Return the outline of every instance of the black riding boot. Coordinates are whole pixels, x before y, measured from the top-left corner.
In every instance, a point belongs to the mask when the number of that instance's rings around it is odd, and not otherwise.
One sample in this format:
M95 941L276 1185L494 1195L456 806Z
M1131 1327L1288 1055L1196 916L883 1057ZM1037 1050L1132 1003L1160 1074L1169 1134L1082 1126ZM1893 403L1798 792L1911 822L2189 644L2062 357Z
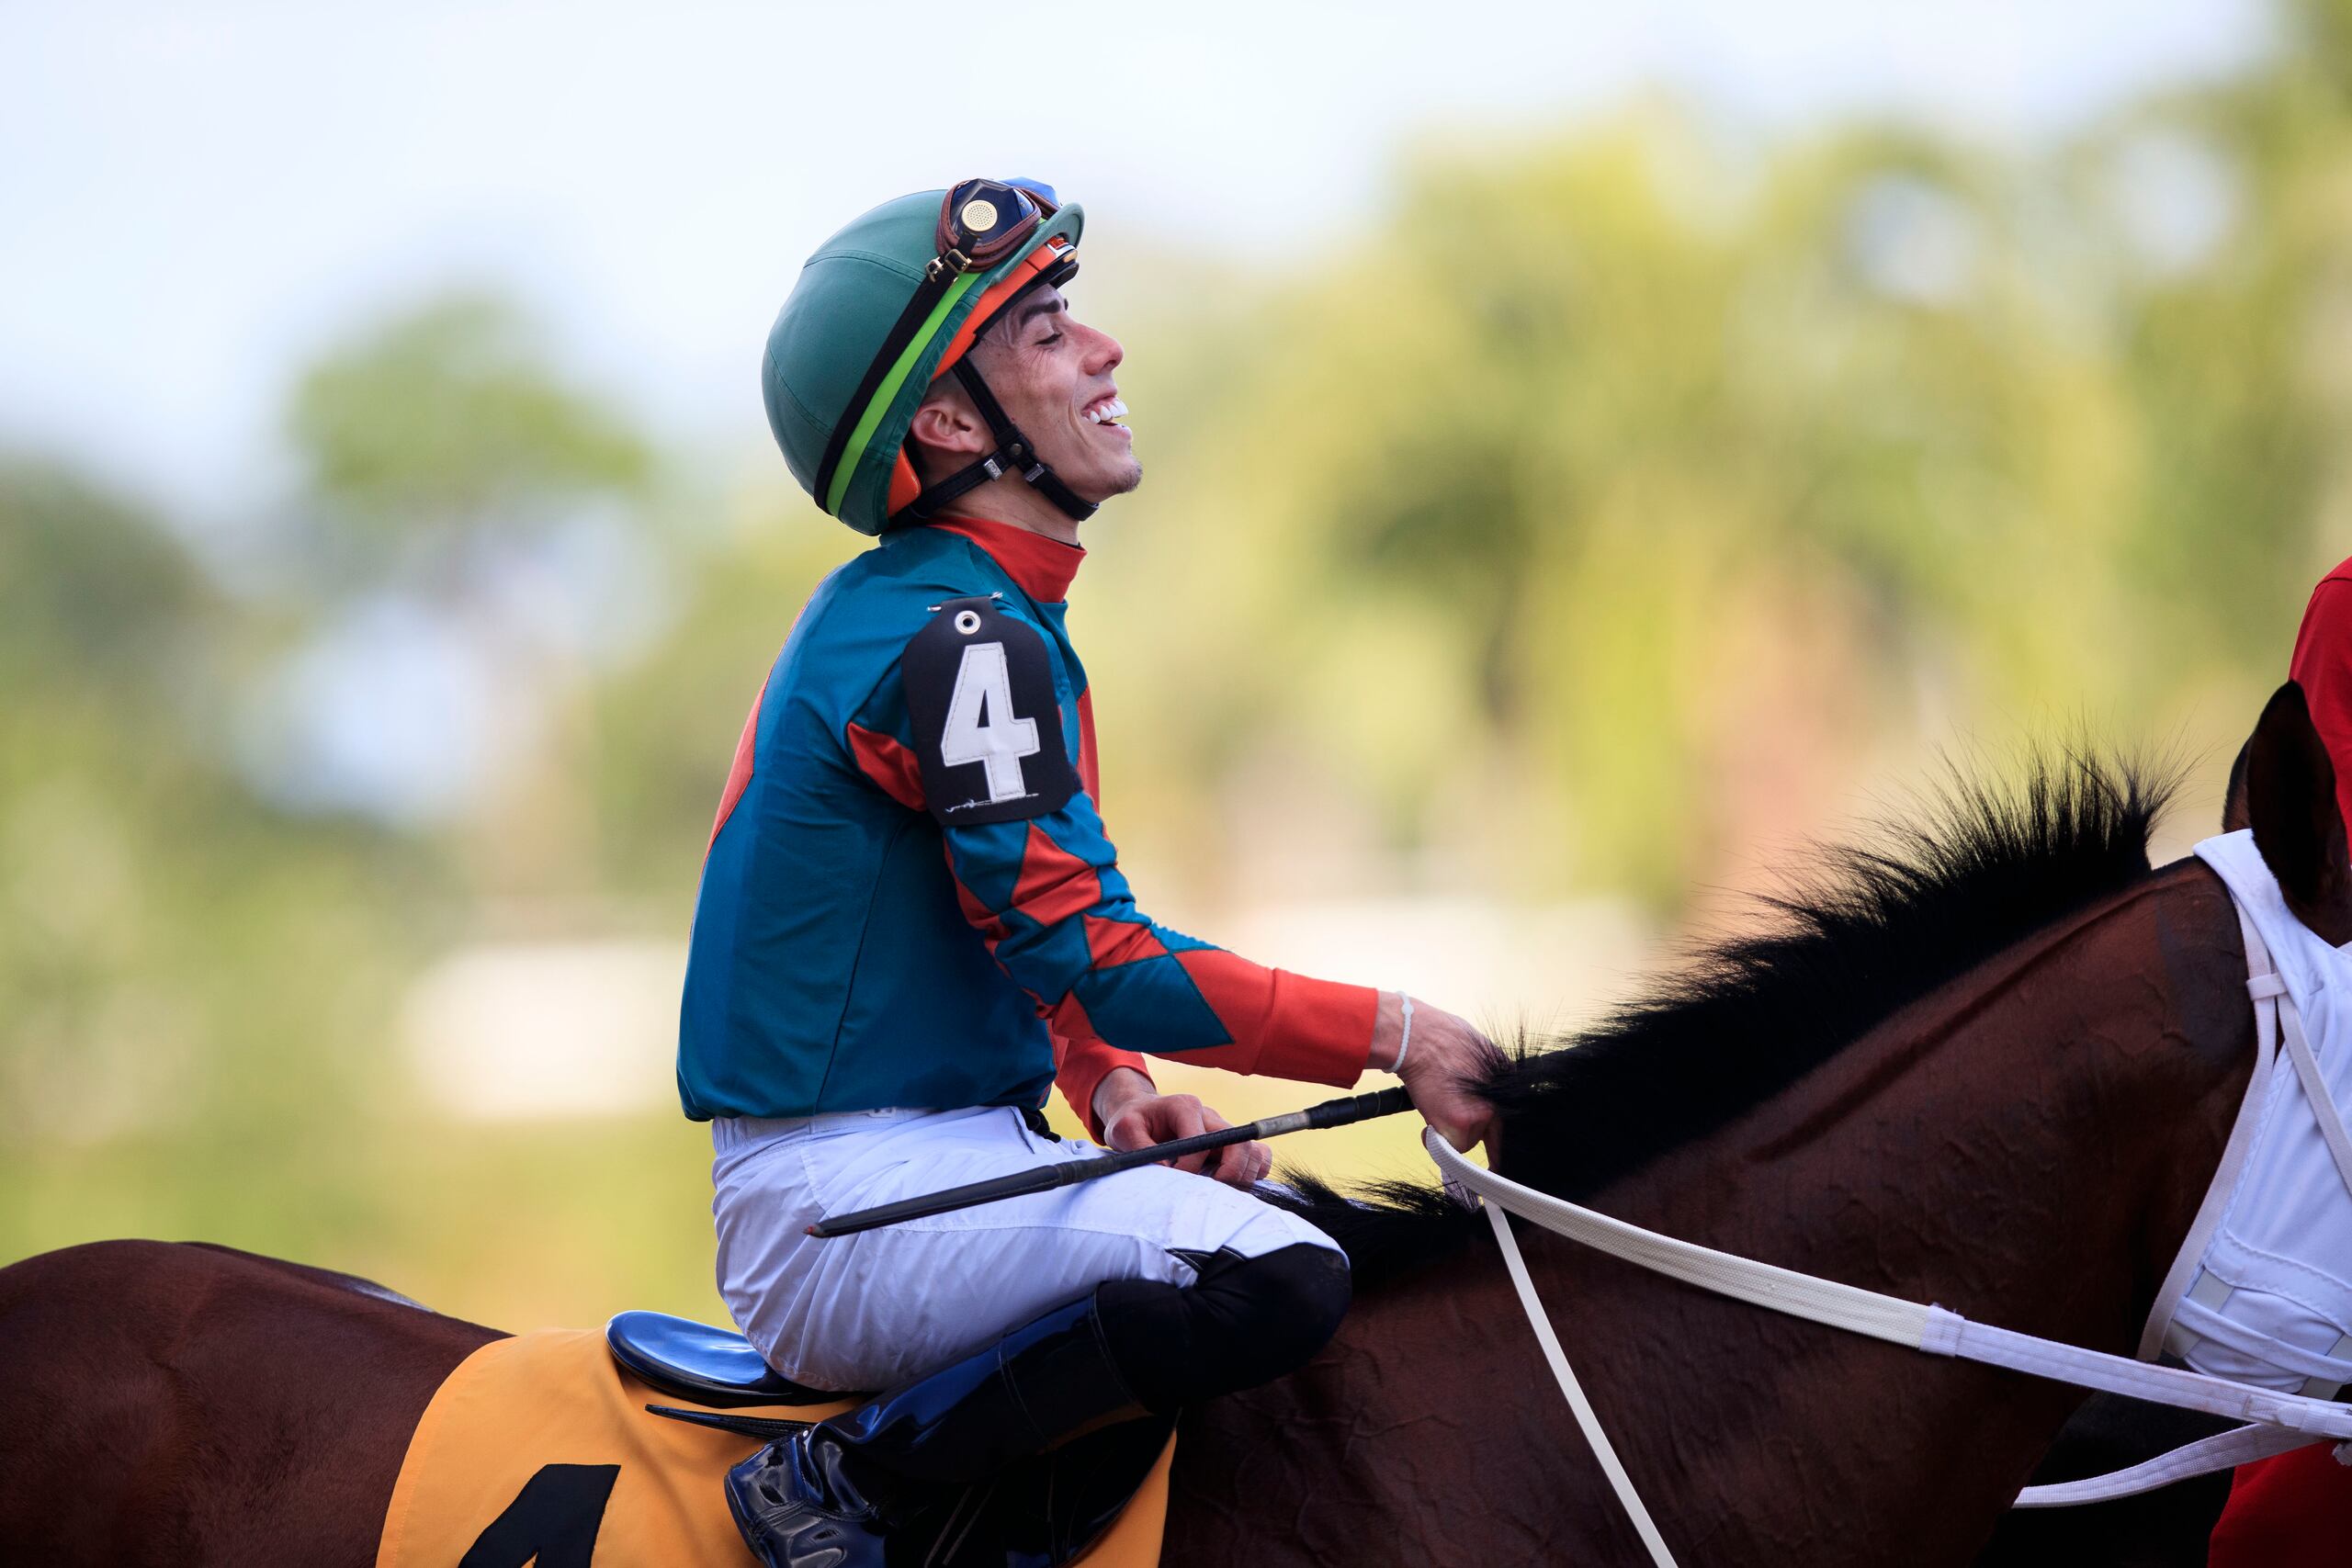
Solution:
M1091 1293L1012 1332L995 1345L908 1386L771 1444L730 1471L726 1486L734 1517L753 1551L768 1568L885 1568L890 1538L922 1530L944 1497L1084 1429L1145 1415L1111 1359Z

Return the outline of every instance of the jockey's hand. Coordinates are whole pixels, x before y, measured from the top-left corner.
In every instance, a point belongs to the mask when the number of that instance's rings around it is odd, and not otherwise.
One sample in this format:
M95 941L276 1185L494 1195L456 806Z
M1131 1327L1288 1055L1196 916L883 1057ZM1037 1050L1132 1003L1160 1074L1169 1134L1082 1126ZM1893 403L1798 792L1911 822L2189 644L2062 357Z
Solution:
M1233 1123L1190 1094L1160 1095L1143 1075L1124 1067L1112 1070L1098 1087L1093 1101L1108 1145L1114 1150L1131 1149L1229 1127ZM1249 1142L1182 1157L1170 1163L1182 1171L1203 1173L1238 1188L1249 1189L1270 1172L1272 1155L1264 1142Z
M1506 1058L1496 1044L1466 1021L1416 998L1406 1059L1399 1074L1424 1120L1456 1149L1464 1152L1483 1142L1490 1161L1498 1156L1499 1121L1491 1106L1464 1087L1481 1080ZM1389 1070L1405 1038L1402 993L1382 992L1369 1065Z

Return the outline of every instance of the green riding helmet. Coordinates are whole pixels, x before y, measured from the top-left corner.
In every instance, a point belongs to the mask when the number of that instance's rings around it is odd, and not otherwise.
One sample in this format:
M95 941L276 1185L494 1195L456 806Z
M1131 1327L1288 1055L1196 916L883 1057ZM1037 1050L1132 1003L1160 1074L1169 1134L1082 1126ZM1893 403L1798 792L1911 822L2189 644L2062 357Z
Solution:
M866 535L929 515L972 487L1009 471L1017 473L1075 518L1092 513L1041 460L967 360L967 349L987 326L1031 288L1058 286L1074 274L1083 209L1058 204L1050 187L1025 181L967 180L949 189L908 195L870 210L834 235L808 259L770 332L763 362L763 387L769 423L793 474L823 510ZM913 414L938 378L955 373L992 430L996 450L925 491L902 448Z

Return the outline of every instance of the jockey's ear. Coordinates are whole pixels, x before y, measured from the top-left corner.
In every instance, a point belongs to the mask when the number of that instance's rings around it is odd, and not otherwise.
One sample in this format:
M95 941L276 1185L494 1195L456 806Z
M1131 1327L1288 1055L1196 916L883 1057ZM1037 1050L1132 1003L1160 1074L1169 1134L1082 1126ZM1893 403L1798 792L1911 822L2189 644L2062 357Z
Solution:
M994 439L974 403L959 383L950 378L936 384L913 415L906 441L909 456L926 482L992 450Z
M2289 908L2308 928L2332 944L2352 942L2352 863L2347 862L2346 829L2337 807L2334 768L2311 717L2301 686L2290 680L2268 701L2246 750L2245 812L2262 856L2280 886Z

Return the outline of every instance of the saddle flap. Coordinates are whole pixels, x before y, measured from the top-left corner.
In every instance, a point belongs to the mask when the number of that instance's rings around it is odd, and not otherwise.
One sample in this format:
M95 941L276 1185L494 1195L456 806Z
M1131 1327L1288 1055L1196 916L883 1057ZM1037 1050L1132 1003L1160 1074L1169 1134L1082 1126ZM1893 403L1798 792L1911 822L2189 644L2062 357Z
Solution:
M606 1325L605 1341L613 1359L625 1371L662 1393L701 1404L724 1408L756 1404L786 1405L834 1404L850 1395L808 1388L776 1373L742 1335L663 1313L639 1310L617 1314Z
M536 1547L542 1568L558 1561L624 1568L748 1562L722 1481L753 1449L756 1439L646 1413L646 1385L594 1330L538 1330L488 1341L448 1375L416 1424L385 1515L376 1568L447 1568L462 1561L519 1562ZM1172 1423L1159 1417L1089 1433L1001 1477L944 1499L938 1539L922 1542L933 1568L1049 1568L1115 1513L1115 1521L1081 1560L1085 1568L1148 1568L1158 1561L1167 1505ZM837 1399L804 1411L810 1419L840 1414L844 1405ZM690 1322L702 1335L732 1337Z

